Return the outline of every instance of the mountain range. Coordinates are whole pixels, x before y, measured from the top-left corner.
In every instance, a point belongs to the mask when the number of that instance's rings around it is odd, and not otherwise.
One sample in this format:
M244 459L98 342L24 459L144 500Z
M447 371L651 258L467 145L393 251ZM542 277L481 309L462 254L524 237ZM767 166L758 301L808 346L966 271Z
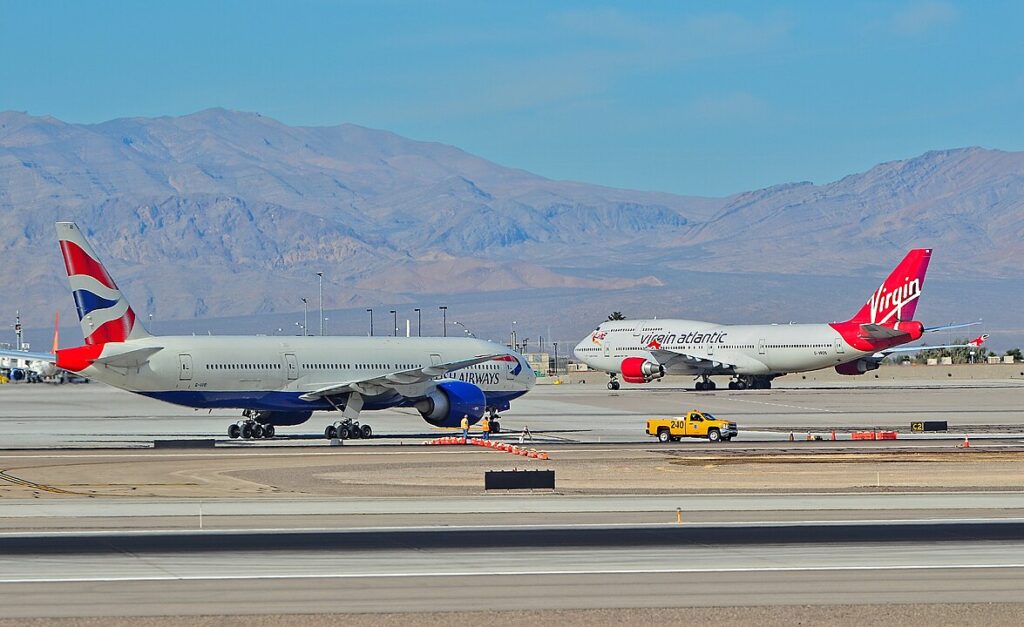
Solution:
M11 319L17 307L36 318L58 307L73 316L51 223L71 219L82 225L141 315L184 322L227 317L294 316L302 297L316 298L316 272L325 272L324 300L327 310L362 312L364 308L457 301L482 332L499 337L522 310L520 324L551 325L567 337L591 326L600 313L629 307L638 315L676 315L729 320L777 312L794 320L833 296L844 299L835 316L863 302L860 292L847 303L846 291L865 285L864 298L909 247L935 247L929 278L956 288L958 306L937 308L945 315L978 317L979 304L969 287L983 285L1011 308L994 314L1001 331L1024 334L1019 318L1024 247L1024 153L972 148L932 151L911 159L884 163L828 184L790 183L716 199L621 189L551 179L499 165L448 145L411 140L389 132L346 124L330 127L292 127L259 114L213 109L181 117L129 118L82 125L14 111L0 112L0 234L7 270L0 278L6 297L0 307L0 319ZM503 303L499 320L487 303Z

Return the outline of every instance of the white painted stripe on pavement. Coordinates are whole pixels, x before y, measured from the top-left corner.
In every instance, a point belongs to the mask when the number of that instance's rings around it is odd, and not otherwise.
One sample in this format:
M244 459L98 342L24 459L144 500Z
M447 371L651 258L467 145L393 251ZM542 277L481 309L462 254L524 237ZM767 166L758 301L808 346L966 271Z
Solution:
M163 575L132 577L29 578L19 579L0 579L0 584L47 583L86 583L170 581L276 580L386 578L508 576L558 576L575 575L700 574L814 572L891 571L966 570L1018 569L1024 567L1024 563L1005 564L904 565L869 566L762 567L670 569L536 570L467 571L408 573L335 573L267 575Z

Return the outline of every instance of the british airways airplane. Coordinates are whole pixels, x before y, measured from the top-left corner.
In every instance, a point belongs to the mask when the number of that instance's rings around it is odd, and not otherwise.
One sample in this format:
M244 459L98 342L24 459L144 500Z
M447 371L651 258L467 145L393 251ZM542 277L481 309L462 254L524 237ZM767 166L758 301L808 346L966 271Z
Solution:
M648 383L670 373L697 376L696 391L714 390L716 386L710 375L729 375L729 389L769 389L773 379L784 374L834 367L841 375L858 375L877 368L885 357L895 352L974 345L979 346L988 336L982 336L966 345L898 347L921 338L924 333L970 326L978 322L928 328L913 319L931 255L931 249L915 249L910 252L856 314L847 321L824 324L721 325L702 321L667 319L606 321L574 348L576 357L591 367L610 373L609 389L619 390L618 374L628 383Z
M138 394L196 409L240 408L244 419L229 426L228 436L247 438L274 437L275 427L299 425L309 420L314 411L338 411L343 419L327 427L325 434L328 438L371 437L371 428L356 421L361 411L413 406L428 424L440 427L457 427L465 416L474 425L488 412L496 421L499 412L509 409L511 401L527 393L535 383L534 373L520 354L494 343L473 338L381 337L153 336L147 332L76 224L60 221L55 227L84 336L84 345L42 353L10 355L53 362L57 367Z

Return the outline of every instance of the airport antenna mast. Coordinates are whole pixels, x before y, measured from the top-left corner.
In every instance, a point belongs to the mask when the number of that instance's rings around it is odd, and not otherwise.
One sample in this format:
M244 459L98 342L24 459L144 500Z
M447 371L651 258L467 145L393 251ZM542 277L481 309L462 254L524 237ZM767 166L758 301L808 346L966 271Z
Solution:
M22 326L20 318L20 310L16 310L16 321L14 326L16 337L16 349L21 351L23 343L22 340Z

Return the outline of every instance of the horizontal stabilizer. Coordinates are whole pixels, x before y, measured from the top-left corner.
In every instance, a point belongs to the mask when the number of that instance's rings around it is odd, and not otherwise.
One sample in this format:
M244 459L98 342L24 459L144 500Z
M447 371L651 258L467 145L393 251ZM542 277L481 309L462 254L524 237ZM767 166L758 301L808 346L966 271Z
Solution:
M868 339L875 339L877 340L893 338L910 335L908 333L891 327L874 324L860 324L861 333L861 337Z
M144 347L102 356L94 360L92 363L114 367L138 367L146 363L152 355L164 348L156 345L155 347Z

